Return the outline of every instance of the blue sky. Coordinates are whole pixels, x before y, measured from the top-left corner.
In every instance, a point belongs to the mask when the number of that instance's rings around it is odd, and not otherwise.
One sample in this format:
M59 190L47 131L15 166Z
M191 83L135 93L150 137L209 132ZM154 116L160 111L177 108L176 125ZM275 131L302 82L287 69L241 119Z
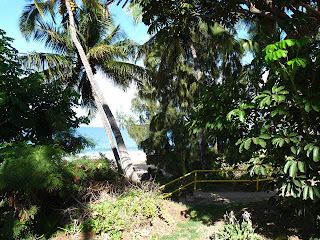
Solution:
M41 52L47 52L42 43L31 41L27 42L21 34L19 30L19 19L24 7L30 0L1 0L0 17L0 28L6 31L8 37L14 38L13 46L21 53L25 53L34 51ZM135 87L133 86L126 92L124 92L120 89L116 88L112 83L105 79L102 74L96 76L97 79L102 89L106 94L105 96L109 103L111 110L115 113L119 111L130 113L131 105L131 100L135 93ZM116 24L120 24L122 30L124 30L129 38L141 44L148 40L147 27L142 22L137 26L135 26L133 21L129 15L119 5L118 7L114 4L110 6L110 10L114 15ZM98 117L97 116L89 126L103 126ZM247 56L244 61L248 62L252 60L252 56ZM78 109L79 114L85 114L85 112Z
M8 37L14 38L12 45L15 48L21 53L25 53L34 51L41 52L47 52L43 44L32 41L27 42L21 34L19 30L19 18L25 5L31 1L21 0L1 0L0 17L0 28L6 31ZM114 86L114 84L106 79L102 74L97 74L96 79L104 93L110 107L114 114L118 111L127 113L131 113L131 99L135 96L136 89L133 84L126 92ZM125 31L128 37L141 44L148 40L147 27L143 23L139 23L136 27L132 19L125 10L120 7L118 7L113 4L110 8L111 13L114 14L116 25L120 24L122 30ZM89 126L101 127L102 123L98 114L91 122ZM80 115L84 115L85 111L81 109L76 109L77 113Z
M32 41L28 42L24 39L19 30L19 18L22 12L25 5L31 1L21 0L1 0L0 17L0 28L6 31L8 37L14 38L13 46L20 52L24 53L33 51L44 52L46 51L43 44L36 42ZM110 6L110 11L114 14L115 18L115 23L120 24L121 28L125 31L129 38L133 39L139 43L143 43L148 40L147 27L142 23L135 27L132 18L119 6L115 6L115 4Z

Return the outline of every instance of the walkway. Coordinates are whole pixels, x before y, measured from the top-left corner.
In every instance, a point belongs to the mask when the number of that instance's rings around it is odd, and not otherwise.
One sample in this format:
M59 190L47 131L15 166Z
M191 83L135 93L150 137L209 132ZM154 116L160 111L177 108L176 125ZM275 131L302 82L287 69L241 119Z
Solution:
M276 191L262 192L241 192L235 191L233 192L194 192L193 194L189 194L184 197L180 197L179 200L183 203L189 203L187 204L195 203L210 204L214 203L219 204L226 204L240 202L252 202L257 201L264 200L276 195Z

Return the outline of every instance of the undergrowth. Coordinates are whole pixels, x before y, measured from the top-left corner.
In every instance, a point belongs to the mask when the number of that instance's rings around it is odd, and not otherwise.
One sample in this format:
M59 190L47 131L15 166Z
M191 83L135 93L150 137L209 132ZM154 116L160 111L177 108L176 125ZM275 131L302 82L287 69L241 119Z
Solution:
M82 198L86 196L86 189L93 183L98 181L109 182L120 182L121 176L119 176L116 170L110 167L108 159L102 158L94 160L84 159L79 159L72 161L64 160L65 152L56 146L52 145L35 146L28 144L21 143L13 145L8 148L2 148L0 152L1 163L0 168L0 239L29 239L42 237L48 238L61 226L71 219L61 219L62 214L60 209L65 209L79 202L78 198Z
M72 217L74 221L64 228L72 231L73 232L88 231L92 230L96 234L101 236L105 239L122 239L123 232L134 234L135 229L139 229L152 226L157 218L169 224L172 220L163 205L164 200L160 196L159 192L155 189L151 189L146 185L138 188L131 186L124 188L124 193L120 195L116 193L109 197L109 199L104 198L103 200L100 199L85 206L79 211L74 213Z

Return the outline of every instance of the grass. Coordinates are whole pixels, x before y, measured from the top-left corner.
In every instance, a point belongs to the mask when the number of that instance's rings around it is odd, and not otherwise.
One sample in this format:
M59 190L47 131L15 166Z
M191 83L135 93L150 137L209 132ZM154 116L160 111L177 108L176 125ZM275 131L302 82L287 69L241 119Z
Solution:
M187 208L187 213L189 217L187 221L179 223L175 232L171 234L163 236L160 240L180 240L195 239L193 240L200 239L207 239L211 235L214 230L217 230L217 226L214 225L216 222L222 219L225 212L228 211L243 208L246 204L241 203L241 204L236 203L236 204L221 205L211 204L213 205L203 204L198 204L186 206Z
M209 227L201 222L200 221L188 220L188 221L181 223L180 222L177 226L177 230L173 233L169 235L162 236L161 240L178 240L176 239L183 240L189 240L187 239L193 240L200 239L204 239L204 237L208 237Z

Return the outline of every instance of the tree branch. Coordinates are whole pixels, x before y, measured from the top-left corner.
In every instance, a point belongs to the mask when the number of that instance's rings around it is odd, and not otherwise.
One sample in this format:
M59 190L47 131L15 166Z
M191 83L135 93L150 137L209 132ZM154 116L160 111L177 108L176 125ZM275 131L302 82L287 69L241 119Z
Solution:
M315 9L311 6L307 4L300 1L298 4L303 7L306 8L307 11L313 14L316 18L320 20L320 12Z

